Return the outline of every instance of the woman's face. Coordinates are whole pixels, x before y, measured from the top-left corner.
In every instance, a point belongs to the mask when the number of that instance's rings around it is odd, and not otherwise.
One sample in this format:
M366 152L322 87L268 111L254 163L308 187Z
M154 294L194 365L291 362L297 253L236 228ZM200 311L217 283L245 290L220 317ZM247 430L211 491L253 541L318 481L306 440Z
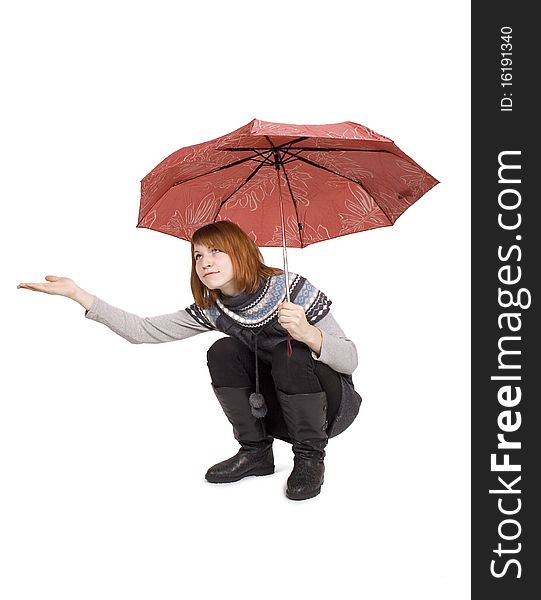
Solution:
M237 295L241 291L236 289L235 284L235 275L232 262L229 255L217 248L211 248L201 244L194 245L194 255L196 271L199 278L208 289L220 289L223 294L229 296Z

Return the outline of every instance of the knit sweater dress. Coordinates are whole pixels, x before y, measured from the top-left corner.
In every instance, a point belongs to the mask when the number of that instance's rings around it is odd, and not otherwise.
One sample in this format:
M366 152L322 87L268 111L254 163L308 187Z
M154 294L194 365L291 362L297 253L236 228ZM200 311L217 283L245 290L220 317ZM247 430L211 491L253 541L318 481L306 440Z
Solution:
M256 360L262 360L270 364L270 358L273 346L288 338L287 331L277 322L279 305L286 297L284 273L261 279L258 289L252 294L245 293L232 297L221 295L216 304L208 309L203 309L195 304L173 313L143 318L113 306L96 296L90 309L85 312L85 317L103 324L131 343L162 343L185 339L207 331L217 330L240 340L254 352ZM339 374L342 392L338 411L328 430L329 437L334 437L346 429L358 414L361 398L354 388L352 374L357 366L357 352L354 343L348 339L330 312L331 301L305 278L289 272L290 301L303 307L309 324L319 327L322 334L322 345L320 354L312 353L313 359L326 364Z

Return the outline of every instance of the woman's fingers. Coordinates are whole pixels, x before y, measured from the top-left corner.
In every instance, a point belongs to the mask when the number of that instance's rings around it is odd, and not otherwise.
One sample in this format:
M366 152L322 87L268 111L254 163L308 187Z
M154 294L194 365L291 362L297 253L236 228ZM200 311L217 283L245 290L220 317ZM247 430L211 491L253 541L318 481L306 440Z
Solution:
M16 287L18 288L47 293L48 294L65 296L69 298L73 297L77 289L77 285L72 279L65 277L60 277L53 275L45 275L46 282L22 282Z
M44 288L44 284L34 283L21 283L16 287L19 288L28 289L34 291L45 291Z
M286 303L281 305L278 312L279 316L284 317L291 317L296 316L301 317L305 314L304 309L300 306L293 303Z
M62 291L62 285L56 282L46 282L42 283L36 282L23 282L18 285L17 288L28 289L32 291L37 291L47 293L57 293Z
M303 315L295 311L296 312L284 313L279 314L278 321L281 323L301 323L303 320Z
M279 309L281 311L290 312L288 311L293 311L302 307L294 303L290 302L288 302L284 300L280 306Z

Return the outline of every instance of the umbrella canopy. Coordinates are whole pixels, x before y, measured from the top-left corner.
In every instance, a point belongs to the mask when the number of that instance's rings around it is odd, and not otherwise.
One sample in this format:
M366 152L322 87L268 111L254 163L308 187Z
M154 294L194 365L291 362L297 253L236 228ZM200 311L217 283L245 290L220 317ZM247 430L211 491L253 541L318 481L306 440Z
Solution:
M259 247L277 246L302 247L328 239L394 224L398 217L438 182L388 138L360 124L349 122L326 125L300 125L273 123L255 119L235 131L210 141L179 149L156 166L141 182L141 200L137 227L147 228L188 240L198 228L219 220L236 222Z

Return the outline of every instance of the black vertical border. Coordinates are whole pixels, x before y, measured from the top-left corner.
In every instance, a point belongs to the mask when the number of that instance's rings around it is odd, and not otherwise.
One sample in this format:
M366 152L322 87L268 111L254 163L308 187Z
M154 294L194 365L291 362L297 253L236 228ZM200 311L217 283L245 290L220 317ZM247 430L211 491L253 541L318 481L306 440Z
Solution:
M533 13L535 4L520 1L472 3L472 558L472 599L519 600L541 597L541 541L539 525L541 474L541 423L539 406L541 402L538 380L541 376L541 355L536 344L540 331L538 321L540 257L541 220L536 221L541 194L534 186L541 178L540 141L536 140L540 117L533 107L538 97L534 91L540 72L537 57L541 56L538 43L541 33ZM521 424L517 431L504 434L506 439L520 441L522 447L511 450L498 450L499 416L505 410L512 410L506 423L516 425L520 411ZM532 305L528 308L499 306L498 288L508 290L518 296L520 287L530 291ZM499 340L506 335L520 336L520 340L507 341L505 347L521 351L512 359L521 369L498 369ZM510 180L515 173L521 184L498 183L499 153L507 151L520 151L520 155L506 155L505 163L520 164L521 169L502 172ZM521 400L515 407L505 407L498 401L498 390L505 385L521 386ZM498 452L498 463L508 452L511 464L521 464L520 472L492 472L490 455ZM513 333L505 326L501 330L497 319L501 314L510 311L520 313L521 330ZM505 202L520 194L520 206L515 210L501 210L498 198L503 189L517 190L503 195ZM521 280L515 284L503 285L499 279L499 270L508 265L507 278L515 277L521 268ZM522 477L511 489L521 493L491 494L489 490L504 489L497 476L511 484L516 477ZM499 212L511 223L520 213L521 225L514 230L505 230L498 223ZM501 36L510 30L501 28L511 28L511 56L503 55L509 50ZM491 380L492 376L510 375L521 376L521 381ZM502 86L502 74L511 72L512 86ZM515 515L504 515L498 508L499 499L504 510L519 510ZM499 542L507 550L515 552L496 554ZM502 539L500 533L512 538L521 530L516 540ZM491 563L494 559L494 572L504 576L496 577L491 572ZM517 563L506 563L514 559L520 562L520 576ZM507 64L502 58L512 58L512 65ZM513 244L521 249L510 252ZM522 304L527 304L524 291ZM502 69L511 66L512 71Z

